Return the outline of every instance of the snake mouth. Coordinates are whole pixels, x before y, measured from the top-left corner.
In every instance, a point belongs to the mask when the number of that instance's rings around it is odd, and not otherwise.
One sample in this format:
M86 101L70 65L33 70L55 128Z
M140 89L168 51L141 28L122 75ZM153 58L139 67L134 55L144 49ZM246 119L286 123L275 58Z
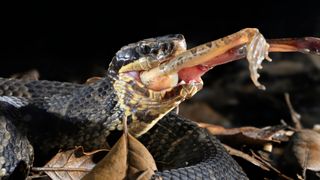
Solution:
M169 59L163 62L158 66L148 70L137 72L134 74L135 78L144 84L148 88L156 91L169 90L179 86L188 85L189 87L193 85L199 86L200 84L202 88L203 82L201 77L207 72L214 67L218 65L224 64L241 58L245 55L246 51L246 47L242 45L227 50L219 56L213 56L209 53L194 52L194 48L201 51L203 49L203 45L195 47Z
M147 89L151 91L163 93L174 92L173 90L177 89L181 90L182 89L186 90L192 88L190 87L196 86L200 88L196 91L201 90L203 83L201 76L207 72L211 67L199 64L195 66L191 67L184 68L180 70L173 72L169 74L164 74L153 72L158 69L158 67L149 70L139 71L133 71L125 72L124 74L133 78ZM165 64L172 61L169 60L162 63ZM174 57L172 60L174 61Z

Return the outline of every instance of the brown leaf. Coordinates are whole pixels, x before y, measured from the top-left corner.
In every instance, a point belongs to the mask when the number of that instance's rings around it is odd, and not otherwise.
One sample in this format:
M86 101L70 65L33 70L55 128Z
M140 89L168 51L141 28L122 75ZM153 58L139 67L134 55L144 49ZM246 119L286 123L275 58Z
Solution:
M288 139L287 135L285 130L286 126L280 126L282 125L262 128L250 127L230 128L228 129L221 126L203 123L198 123L199 127L206 128L210 133L214 135L219 136L227 140L229 139L233 142L245 143L250 144L265 144L269 142L274 142L287 141Z
M310 130L304 129L297 132L293 135L291 141L290 146L293 152L293 154L302 168L311 170L316 171L320 171L320 134L312 130Z
M95 165L95 164L92 160L92 156L96 153L101 151L98 151L93 152L95 153L90 153L90 155L85 155L82 151L82 156L78 157L77 156L78 149L74 149L76 150L71 150L57 153L44 167L38 168L32 168L33 171L44 171L51 179L56 180L61 180L59 179L67 180L71 180L80 179L92 169ZM102 151L106 151L107 150L102 150Z
M90 173L89 173L83 178L84 180L99 179L111 179L115 180L120 179L150 179L153 174L155 170L157 170L154 160L152 156L144 146L137 140L129 134L124 133L108 154L108 155L101 160L93 169Z

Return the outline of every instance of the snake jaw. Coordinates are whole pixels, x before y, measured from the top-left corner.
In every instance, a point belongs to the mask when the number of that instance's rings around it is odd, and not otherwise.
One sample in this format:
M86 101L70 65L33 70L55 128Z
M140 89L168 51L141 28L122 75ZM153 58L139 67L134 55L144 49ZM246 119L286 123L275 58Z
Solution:
M202 84L195 81L187 83L183 82L172 88L159 91L155 91L146 87L143 83L139 81L132 75L134 73L122 73L114 83L113 86L117 95L119 105L124 112L124 114L128 120L128 126L129 132L133 135L137 137L143 134L149 130L160 119L186 99L191 97L202 88Z

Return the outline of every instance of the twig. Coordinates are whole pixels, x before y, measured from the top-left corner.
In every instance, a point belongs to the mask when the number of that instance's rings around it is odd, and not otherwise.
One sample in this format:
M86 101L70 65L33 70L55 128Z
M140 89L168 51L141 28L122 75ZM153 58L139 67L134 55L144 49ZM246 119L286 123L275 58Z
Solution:
M299 130L300 129L302 129L302 126L300 121L301 117L301 115L297 113L294 109L290 100L290 97L288 93L283 94L285 95L285 100L289 109L293 123L294 123L295 128Z
M268 162L263 158L259 156L252 151L251 150L252 155L262 163L266 166L274 171L280 176L285 179L289 180L293 180L293 179L283 174L277 169L274 167Z
M26 180L38 179L47 178L48 178L48 175L32 175L27 177L26 176Z
M285 179L289 180L293 180L293 179L283 174L278 170L275 168L268 162L262 158L257 155L252 151L251 152L253 156L251 156L233 148L224 144L223 144L226 149L230 154L244 159L259 167L263 169L263 170L270 171L270 169L271 169L277 173L278 173L278 175Z
M263 169L263 170L270 171L270 169L259 161L253 157L240 151L233 148L224 144L223 145L229 153L230 154L234 156L236 156L242 158Z
M32 171L75 171L90 172L91 170L92 169L86 168L73 168L57 167L32 167Z
M175 107L173 111L177 114L179 114L179 108L180 110L179 106L179 104L176 108Z

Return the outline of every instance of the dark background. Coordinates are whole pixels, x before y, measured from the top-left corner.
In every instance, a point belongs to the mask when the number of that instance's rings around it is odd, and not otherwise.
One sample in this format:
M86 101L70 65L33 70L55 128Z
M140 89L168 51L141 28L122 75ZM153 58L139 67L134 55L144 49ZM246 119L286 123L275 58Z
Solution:
M41 79L60 80L78 80L82 81L93 75L100 75L102 70L106 68L111 58L121 46L146 38L173 33L183 33L187 40L189 47L225 36L246 27L258 27L266 38L314 36L320 36L320 14L318 6L315 2L302 1L298 2L282 1L270 1L266 2L254 1L184 1L180 2L152 1L145 2L129 1L115 1L102 4L86 3L63 4L47 3L21 4L2 5L0 44L0 76L7 77L16 72L22 72L34 68L40 71Z

